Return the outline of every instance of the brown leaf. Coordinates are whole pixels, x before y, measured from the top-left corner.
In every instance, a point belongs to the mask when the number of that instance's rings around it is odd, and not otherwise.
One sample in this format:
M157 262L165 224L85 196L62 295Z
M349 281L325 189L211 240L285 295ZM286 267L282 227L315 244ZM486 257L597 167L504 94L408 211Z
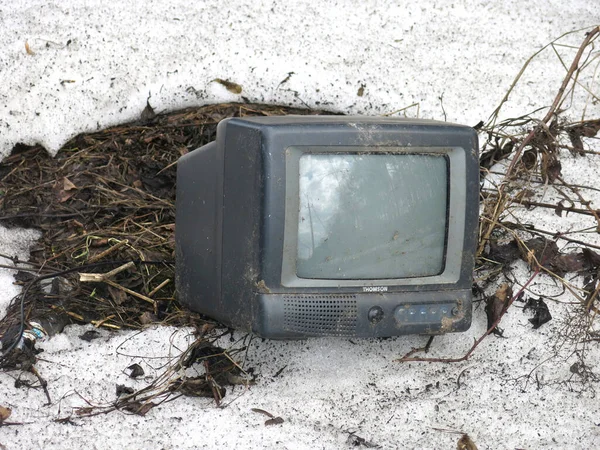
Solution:
M68 191L73 190L78 188L66 177L64 177L63 180L63 189L64 191Z
M93 330L89 330L79 336L79 338L85 341L89 342L95 339L101 338L101 334L97 331Z
M537 161L537 152L531 149L524 152L521 161L524 166L527 170L531 170L535 168Z
M127 294L123 291L120 289L115 288L111 286L108 286L108 290L110 295L112 299L115 303L117 305L122 305L127 299Z
M575 206L572 201L568 201L564 199L557 204L557 205L555 209L555 214L559 216L560 217L562 217L562 214L565 209L573 208Z
M77 415L86 415L90 414L94 411L94 407L79 407L74 409Z
M524 242L524 244L529 250L522 248L522 257L534 270L536 265L534 257L541 266L560 276L569 273L579 272L590 266L591 262L588 258L593 257L593 252L574 252L565 254L560 252L555 242L542 237L537 237Z
M155 111L154 110L150 104L148 98L146 107L144 109L141 114L141 120L142 122L146 122L152 120L156 115Z
M265 422L265 426L275 425L280 424L284 422L284 419L280 417L276 417L269 419L266 421Z
M594 137L600 130L600 119L596 119L594 120L584 121L567 129L567 133L574 149L570 151L574 154L581 156L585 154L583 144L582 137Z
M584 248L582 251L584 259L591 270L592 269L596 269L596 268L600 267L600 255L588 248Z
M581 139L581 131L577 127L572 129L568 130L568 135L570 140L573 147L572 154L582 156L586 153L584 153L583 143Z
M487 317L487 327L489 330L504 313L512 296L512 288L506 283L502 283L493 296L486 298L486 303L485 310ZM502 337L503 331L496 326L493 331L494 334Z
M32 56L36 54L31 50L31 49L27 41L25 41L25 49L27 54Z
M535 191L534 191L530 189L524 189L522 190L516 194L514 198L516 202L520 202L535 195Z
M142 416L144 416L155 406L157 405L152 402L148 402L144 403L138 401L125 404L122 409L133 413Z
M542 153L542 157L541 172L543 178L548 180L549 183L552 183L561 176L562 165L555 154Z
M534 315L529 321L533 326L534 329L537 329L552 319L551 314L547 305L544 301L542 297L536 299L532 298L528 298L523 308L523 312L527 312L528 310L533 311Z
M275 425L280 424L284 422L284 419L280 417L276 417L272 414L265 410L257 408L250 409L254 412L262 414L267 416L270 418L266 421L265 422L265 426Z
M5 408L7 407L0 406L0 424L10 417L10 416L12 412L10 408Z
M140 321L143 325L147 325L158 321L158 317L148 311L146 311L141 315L139 319Z
M172 391L179 392L187 396L214 398L215 392L205 377L194 377L192 378L181 379L173 382L169 385L169 390ZM217 395L219 395L222 399L226 394L226 389L221 387L214 386Z
M521 248L522 257L535 271L536 267L535 260L544 267L545 267L551 270L551 264L558 255L559 251L556 242L547 239L542 237L536 237L524 242L525 248Z
M68 178L64 177L61 182L57 182L54 189L56 193L57 199L61 204L66 201L76 194L77 188Z
M519 247L515 241L512 240L506 244L500 245L493 241L490 242L490 249L489 253L488 258L492 260L502 264L506 264L511 263L518 259L521 255L521 251Z
M269 412L259 408L251 408L252 411L255 412L265 415L271 418L274 418L274 415L270 413Z
M123 385L117 385L116 388L116 396L119 397L123 395L131 395L135 392L133 388Z
M218 78L211 80L214 82L216 82L222 85L230 92L231 92L235 94L241 94L242 92L242 86L236 83L232 82L231 81Z
M595 137L600 130L600 119L596 119L592 120L586 121L581 125L581 134L586 137Z
M553 272L560 276L561 276L567 273L575 273L584 270L586 263L585 257L583 253L577 253L573 252L568 254L561 254L556 257L550 264Z
M475 444L472 440L467 434L463 434L461 438L459 440L457 444L457 450L478 450L477 446Z
M136 363L127 367L127 370L130 370L129 377L132 378L137 378L144 375L144 371L142 367L138 364Z

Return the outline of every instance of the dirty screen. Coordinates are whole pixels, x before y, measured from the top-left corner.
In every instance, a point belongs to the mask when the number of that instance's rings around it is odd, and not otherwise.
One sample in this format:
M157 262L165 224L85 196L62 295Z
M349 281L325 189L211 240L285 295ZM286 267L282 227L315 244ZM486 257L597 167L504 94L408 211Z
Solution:
M299 185L300 205L298 231L297 276L301 278L332 279L376 279L433 276L443 272L446 234L448 191L448 164L445 156L417 154L305 154L300 158L299 167L300 176Z

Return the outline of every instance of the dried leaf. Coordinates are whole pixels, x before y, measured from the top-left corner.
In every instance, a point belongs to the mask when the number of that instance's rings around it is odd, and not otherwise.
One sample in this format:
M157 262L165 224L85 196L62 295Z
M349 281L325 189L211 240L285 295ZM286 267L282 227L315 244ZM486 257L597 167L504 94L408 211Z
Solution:
M600 268L600 255L588 248L584 248L582 251L583 256L586 263L589 269L595 269Z
M10 408L5 408L7 407L0 406L0 424L10 417L10 416L12 412Z
M571 153L575 155L581 156L585 155L583 145L581 138L581 131L577 127L572 129L568 130L568 135L574 150L571 150Z
M522 190L516 194L514 198L515 202L520 202L535 195L535 191L534 191L530 189L524 189Z
M116 305L122 305L127 299L127 294L123 291L120 289L115 288L111 286L108 286L108 290L112 300L114 301Z
M521 255L521 251L519 247L515 241L511 240L509 243L502 245L498 245L495 241L490 242L490 249L489 253L488 258L499 263L504 264L509 264L513 262L518 259Z
M143 325L147 325L158 321L158 317L152 313L148 311L146 311L141 315L139 319L140 321Z
M525 305L523 309L524 312L530 311L534 311L534 317L528 320L533 324L533 328L537 329L552 319L552 317L550 313L547 305L541 297L537 299L532 298L528 298Z
M76 407L75 410L76 414L81 416L90 414L94 411L94 407Z
M567 214L569 208L573 208L575 206L572 201L569 201L565 199L562 199L557 205L555 209L555 214L561 217L564 210L567 210Z
M31 50L31 49L27 41L25 41L25 49L27 54L32 56L36 54Z
M270 413L269 412L262 409L256 408L251 408L252 411L258 413L265 415L271 418L274 418L274 415Z
M97 331L93 330L89 330L87 331L78 337L83 340L89 342L100 337L102 335Z
M242 86L236 83L232 82L231 81L218 78L211 80L214 82L216 82L222 85L230 92L236 94L241 94L242 92Z
M463 434L461 438L459 440L457 444L457 450L478 450L477 447L470 437L466 434Z
M147 122L151 120L155 117L156 117L156 114L149 102L149 98L148 97L146 106L144 109L141 114L141 121L143 122Z
M567 133L572 144L573 148L570 152L576 155L582 156L585 154L582 140L581 137L594 137L600 130L600 119L596 119L594 120L584 121L567 129Z
M512 296L512 288L506 283L502 283L493 296L487 298L486 301L485 311L487 316L487 328L490 329L493 325L504 313ZM496 335L501 336L503 335L503 331L496 326L492 332Z
M64 177L61 183L59 180L55 185L54 189L56 193L57 199L61 204L66 201L72 197L77 193L77 188L68 178Z
M127 367L127 370L130 370L129 377L132 378L136 378L144 375L144 373L145 373L143 369L139 364L135 363Z
M568 254L560 254L555 257L549 264L553 272L560 276L562 276L567 273L577 273L582 271L585 269L586 263L585 257L583 253L577 253L573 252Z
M547 239L542 237L537 237L524 242L525 248L522 248L522 258L535 270L535 260L543 266L550 269L550 263L558 256L559 252L556 242Z
M68 191L73 190L78 188L66 177L64 177L63 180L63 189L64 191Z
M353 432L350 432L347 440L347 444L351 447L356 447L375 448L379 448L381 447L371 442L366 440L366 439L357 435Z
M269 419L266 421L265 422L265 426L275 425L279 424L284 423L284 419L280 417L276 417Z
M364 91L366 86L363 84L361 84L357 92L357 96L362 97L364 95Z
M123 385L118 384L116 388L116 396L119 397L122 395L130 395L134 393L135 392L133 388Z
M136 401L137 402L132 402L124 405L122 409L133 413L141 416L145 416L156 404L152 402L141 403Z
M226 389L222 387L214 386L216 392L213 392L213 389L203 375L202 377L194 377L182 379L172 382L169 386L169 390L181 393L187 396L196 397L201 397L214 398L215 393L222 399L226 394Z
M541 174L543 178L548 180L549 183L552 183L561 176L562 165L555 154L544 153L542 156Z
M533 170L535 167L537 163L537 152L534 150L528 150L523 153L521 160L521 161L524 166L527 170ZM514 145L511 140L509 143ZM512 152L512 148L511 146L511 150Z
M256 408L255 408L250 409L254 412L262 414L267 416L270 418L266 421L265 422L265 426L275 425L280 424L284 422L284 419L280 417L276 417L272 414L262 409Z

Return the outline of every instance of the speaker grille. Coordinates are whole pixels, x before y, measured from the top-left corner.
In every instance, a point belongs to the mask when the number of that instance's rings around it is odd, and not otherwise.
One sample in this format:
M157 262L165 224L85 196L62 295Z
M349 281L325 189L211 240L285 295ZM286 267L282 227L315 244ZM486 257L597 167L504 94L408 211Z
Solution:
M317 336L321 335L350 336L355 334L357 318L357 303L354 295L304 295L300 296L288 296L284 298L284 328L288 331Z

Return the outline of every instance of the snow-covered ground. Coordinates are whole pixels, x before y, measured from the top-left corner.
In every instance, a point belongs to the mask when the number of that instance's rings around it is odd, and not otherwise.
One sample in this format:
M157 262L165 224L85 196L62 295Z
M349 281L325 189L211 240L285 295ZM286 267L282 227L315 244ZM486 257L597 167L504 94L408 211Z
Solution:
M237 100L316 106L349 113L382 114L404 109L403 113L473 125L488 118L529 56L563 33L600 24L600 10L596 1L454 1L342 1L322 3L307 1L180 1L115 2L66 0L61 2L0 0L0 154L7 155L15 143L40 143L54 153L72 135L139 118L148 98L157 112L210 103ZM86 329L76 326L40 345L46 350L38 368L46 379L53 403L46 407L42 391L14 387L13 374L0 374L0 406L12 408L11 421L27 424L1 427L0 443L8 449L27 448L344 448L352 446L352 433L381 448L455 448L459 435L447 431L468 432L480 449L521 448L597 448L600 441L600 405L594 395L600 384L581 385L566 351L549 361L566 306L557 301L572 301L565 293L549 305L555 319L535 331L519 308L513 308L502 322L506 339L487 338L469 361L454 365L393 362L413 347L424 345L425 337L408 337L380 340L318 339L288 342L252 340L245 364L255 369L257 385L230 390L221 409L208 399L184 398L154 408L144 417L116 413L83 419L74 416L72 424L51 421L71 415L73 407L113 401L116 383L142 387L145 380L131 381L122 371L136 361L150 376L185 345L187 331L156 327L141 334L102 332L102 338L88 343L78 338ZM500 116L519 116L550 104L565 72L552 48L533 60ZM431 356L460 356L487 327L482 308L475 310L473 327L468 332L434 338ZM23 256L36 233L0 229L0 253ZM563 161L565 177L585 175L584 183L593 183L598 163L592 156L575 160L567 155ZM588 101L584 91L571 105L573 117L600 117L600 104ZM0 312L16 292L7 274L0 277ZM250 410L259 407L285 419L282 425L264 426L265 417ZM559 290L543 275L531 290L546 294ZM213 79L228 79L243 86L241 96L229 92ZM529 212L527 220L556 224L556 217ZM524 264L517 263L514 272L521 284L529 276ZM578 46L584 31L566 37L561 43ZM556 48L568 64L575 50L562 46Z

